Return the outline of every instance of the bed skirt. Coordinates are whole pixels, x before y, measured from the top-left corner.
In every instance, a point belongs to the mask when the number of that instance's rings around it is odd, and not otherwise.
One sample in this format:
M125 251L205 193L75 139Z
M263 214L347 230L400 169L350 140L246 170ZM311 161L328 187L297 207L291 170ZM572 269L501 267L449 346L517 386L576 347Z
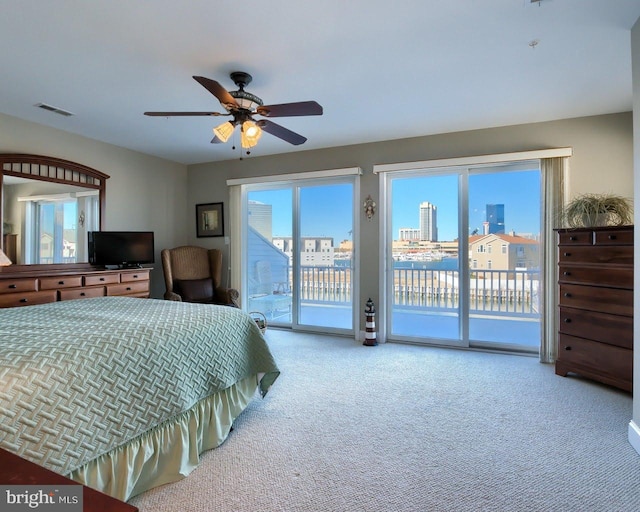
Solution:
M139 436L126 444L98 457L66 476L78 482L124 501L152 488L182 479L198 466L201 452L217 447L225 441L231 429L233 422L254 398L259 379L257 375L239 381L230 387L200 401L187 411L178 416Z

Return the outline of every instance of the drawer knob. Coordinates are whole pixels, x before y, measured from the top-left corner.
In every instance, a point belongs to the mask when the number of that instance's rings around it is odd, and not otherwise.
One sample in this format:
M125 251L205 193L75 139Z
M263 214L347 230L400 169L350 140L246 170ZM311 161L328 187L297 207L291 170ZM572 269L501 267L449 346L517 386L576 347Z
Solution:
M572 349L571 346L566 346L565 349L566 351L570 351Z
M12 284L7 287L11 289L16 289L17 287L17 285L16 284Z
M571 293L567 292L563 295L568 298L572 296Z
M570 257L571 255L571 253L566 252L562 254L564 255L562 256L566 257Z
M616 235L613 235L611 234L607 237L611 240L615 240L617 238Z
M565 276L570 276L571 274L572 273L568 271L564 271L563 274Z
M80 295L81 296L85 296L86 295L85 292L81 292Z
M126 289L127 291L131 291L131 287L127 287Z
M576 237L574 236L570 236L569 239L571 241L575 241L576 239Z
M106 279L104 277L100 277L99 279L100 281L104 281Z
M20 303L27 303L28 301L28 299L26 298L22 298L21 300L20 298Z
M64 285L64 281L59 281L58 284L60 285Z
M136 279L138 278L138 275L133 275L133 278Z
M566 323L571 323L571 319L569 318L565 318L563 321Z

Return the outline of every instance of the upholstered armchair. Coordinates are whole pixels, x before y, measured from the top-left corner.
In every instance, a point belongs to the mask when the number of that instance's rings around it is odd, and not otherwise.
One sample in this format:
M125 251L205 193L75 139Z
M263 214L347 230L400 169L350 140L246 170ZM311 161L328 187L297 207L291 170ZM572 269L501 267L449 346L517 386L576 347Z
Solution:
M181 246L176 248L161 250L161 256L166 288L164 298L168 300L220 304L239 307L239 292L234 289L221 287L222 267L222 252L217 249L210 249L194 246Z

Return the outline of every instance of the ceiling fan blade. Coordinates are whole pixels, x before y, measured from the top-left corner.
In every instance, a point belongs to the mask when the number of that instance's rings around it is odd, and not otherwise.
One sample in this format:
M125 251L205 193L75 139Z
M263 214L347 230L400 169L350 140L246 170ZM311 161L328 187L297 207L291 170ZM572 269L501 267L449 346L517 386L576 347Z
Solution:
M144 115L151 116L161 117L180 116L224 116L229 115L228 113L208 112L177 112L144 112Z
M239 107L236 101L225 88L216 81L205 77L197 76L192 77L197 81L219 100L222 105L226 107L228 106L235 107Z
M303 102L299 102L271 105L261 106L256 109L256 113L268 117L283 117L300 116L323 115L323 108L315 101L305 101Z
M267 120L258 120L256 123L261 129L281 139L294 145L299 145L304 143L307 139L307 138L271 121Z

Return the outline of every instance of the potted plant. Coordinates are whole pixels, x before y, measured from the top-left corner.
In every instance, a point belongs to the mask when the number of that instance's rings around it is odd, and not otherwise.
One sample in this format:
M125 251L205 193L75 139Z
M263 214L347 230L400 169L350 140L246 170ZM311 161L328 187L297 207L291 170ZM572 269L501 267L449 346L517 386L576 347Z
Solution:
M570 228L586 227L615 226L628 225L633 223L633 209L630 200L621 196L613 194L596 194L591 193L580 195L571 200L565 207L562 212L563 222Z

